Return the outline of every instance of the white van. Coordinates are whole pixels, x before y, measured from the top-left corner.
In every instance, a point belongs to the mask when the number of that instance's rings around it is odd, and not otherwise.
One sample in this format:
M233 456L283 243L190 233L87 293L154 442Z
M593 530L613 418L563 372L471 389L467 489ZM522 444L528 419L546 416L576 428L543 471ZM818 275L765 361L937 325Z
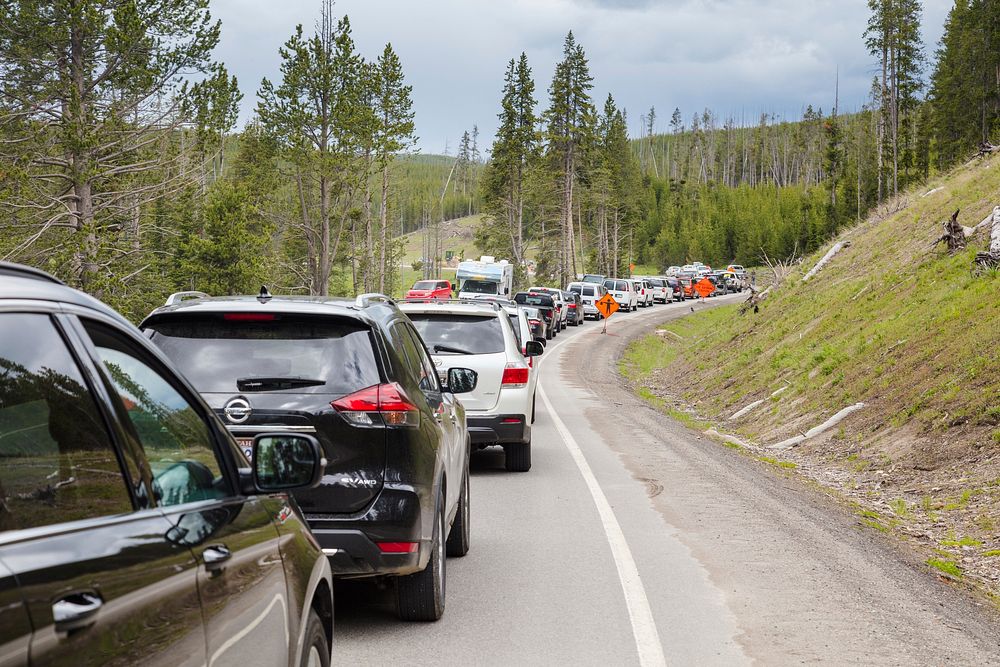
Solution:
M603 285L616 301L618 303L621 310L628 312L636 310L638 305L638 296L631 280L625 279L607 279Z
M607 294L607 290L603 284L595 284L591 282L573 282L566 287L567 291L574 292L580 295L583 306L584 317L593 317L600 320L601 316L595 302Z

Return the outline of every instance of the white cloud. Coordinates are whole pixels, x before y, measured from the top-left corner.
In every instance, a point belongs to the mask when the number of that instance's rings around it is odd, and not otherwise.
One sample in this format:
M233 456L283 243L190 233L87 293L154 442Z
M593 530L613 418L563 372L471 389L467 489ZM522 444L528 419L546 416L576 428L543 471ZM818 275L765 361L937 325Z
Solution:
M388 41L401 56L408 82L413 85L417 128L422 151L441 152L447 140L453 148L462 131L477 122L485 145L494 130L503 73L507 61L525 51L534 70L540 106L544 106L548 84L566 32L571 29L588 54L595 79L594 97L601 102L610 91L630 113L631 126L637 128L640 114L655 104L659 129L664 129L674 107L680 107L686 120L695 112L708 107L719 113L755 118L763 111L795 118L807 104L828 109L832 106L835 73L839 67L842 108L857 109L866 97L874 67L861 39L869 13L864 0L514 0L340 0L334 11L350 16L356 41L364 56L374 59ZM278 77L278 49L300 22L310 31L319 15L320 0L212 0L212 12L223 21L223 41L217 54L239 78L244 94L244 121L252 111L261 77ZM924 35L931 56L951 0L926 0Z

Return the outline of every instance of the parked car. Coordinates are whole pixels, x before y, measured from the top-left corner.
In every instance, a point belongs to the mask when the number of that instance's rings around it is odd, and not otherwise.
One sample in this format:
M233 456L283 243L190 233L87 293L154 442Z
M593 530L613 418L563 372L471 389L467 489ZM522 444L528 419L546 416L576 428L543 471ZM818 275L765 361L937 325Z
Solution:
M679 278L672 277L668 277L666 281L668 285L668 290L672 296L672 300L676 302L685 300L686 296L685 297L684 287Z
M609 279L605 281L604 286L607 290L617 302L621 310L627 312L636 310L638 303L638 297L634 285L630 280L624 279Z
M567 289L580 295L583 309L584 318L589 317L593 317L600 320L602 317L595 304L600 299L608 292L603 284L598 284L583 282L575 282L568 285Z
M435 367L443 374L458 366L471 368L478 373L479 382L475 390L463 397L471 443L478 447L500 446L504 449L507 471L526 472L531 468L531 425L534 415L537 373L533 373L527 358L542 355L543 347L536 341L526 341L523 346L519 345L506 312L497 304L454 303L450 304L409 303L401 305L432 353Z
M209 664L213 660L234 664L330 664L334 595L330 565L306 526L300 509L286 493L315 486L323 473L319 444L313 436L278 428L251 440L252 466L205 402L136 328L107 306L40 271L0 262L0 459L0 591L2 664L57 665Z
M569 320L569 310L562 291L556 288L540 287L530 287L529 291L535 293L545 293L551 295L556 305L556 310L559 316L558 321L557 332L563 330L568 326Z
M650 277L645 280L650 285L652 292L653 302L668 303L672 298L666 278L654 277Z
M571 290L562 291L563 301L567 304L568 314L568 323L573 326L578 326L585 321L585 316L582 299L580 294Z
M538 341L545 346L549 337L547 334L547 324L545 319L541 312L538 308L530 307L522 307L528 322L531 334L531 339Z
M514 300L516 304L534 307L539 311L543 318L545 323L545 331L546 339L550 340L558 334L559 316L554 298L549 294L545 292L520 292L515 295Z
M449 300L452 296L452 286L450 282L446 280L422 280L416 282L413 286L406 294L406 299L434 299Z
M461 556L469 550L469 442L464 408L454 394L470 392L476 385L476 372L457 365L441 381L416 329L389 297L363 294L355 299L304 297L272 297L264 292L260 297L172 298L165 307L155 310L142 324L153 342L178 364L244 447L256 436L277 430L312 434L320 440L327 460L321 484L315 489L294 494L314 535L328 557L335 577L393 577L398 612L402 620L438 620L445 610L446 555Z
M683 290L684 299L695 299L700 297L693 287L697 279L692 275L686 275L682 274L678 278Z
M633 285L636 294L637 304L638 307L647 308L651 303L651 299L650 290L648 290L645 283L642 279L635 278L626 279Z

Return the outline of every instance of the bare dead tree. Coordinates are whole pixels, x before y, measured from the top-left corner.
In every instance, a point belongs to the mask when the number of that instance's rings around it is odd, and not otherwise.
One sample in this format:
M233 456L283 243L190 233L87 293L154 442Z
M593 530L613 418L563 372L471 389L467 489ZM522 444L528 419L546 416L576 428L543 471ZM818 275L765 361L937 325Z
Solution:
M931 246L934 247L941 243L945 243L949 252L953 254L958 251L963 250L966 246L966 238L965 229L962 225L958 223L958 217L960 210L956 210L949 220L943 223L944 230L944 234L935 241Z

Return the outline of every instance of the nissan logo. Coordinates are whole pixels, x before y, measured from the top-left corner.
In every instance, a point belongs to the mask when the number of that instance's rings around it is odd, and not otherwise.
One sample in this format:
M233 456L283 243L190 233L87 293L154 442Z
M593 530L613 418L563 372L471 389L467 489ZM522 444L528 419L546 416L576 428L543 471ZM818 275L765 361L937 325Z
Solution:
M251 416L253 411L248 401L243 398L233 398L224 406L223 411L227 420L231 423L236 424L241 424L247 421Z

